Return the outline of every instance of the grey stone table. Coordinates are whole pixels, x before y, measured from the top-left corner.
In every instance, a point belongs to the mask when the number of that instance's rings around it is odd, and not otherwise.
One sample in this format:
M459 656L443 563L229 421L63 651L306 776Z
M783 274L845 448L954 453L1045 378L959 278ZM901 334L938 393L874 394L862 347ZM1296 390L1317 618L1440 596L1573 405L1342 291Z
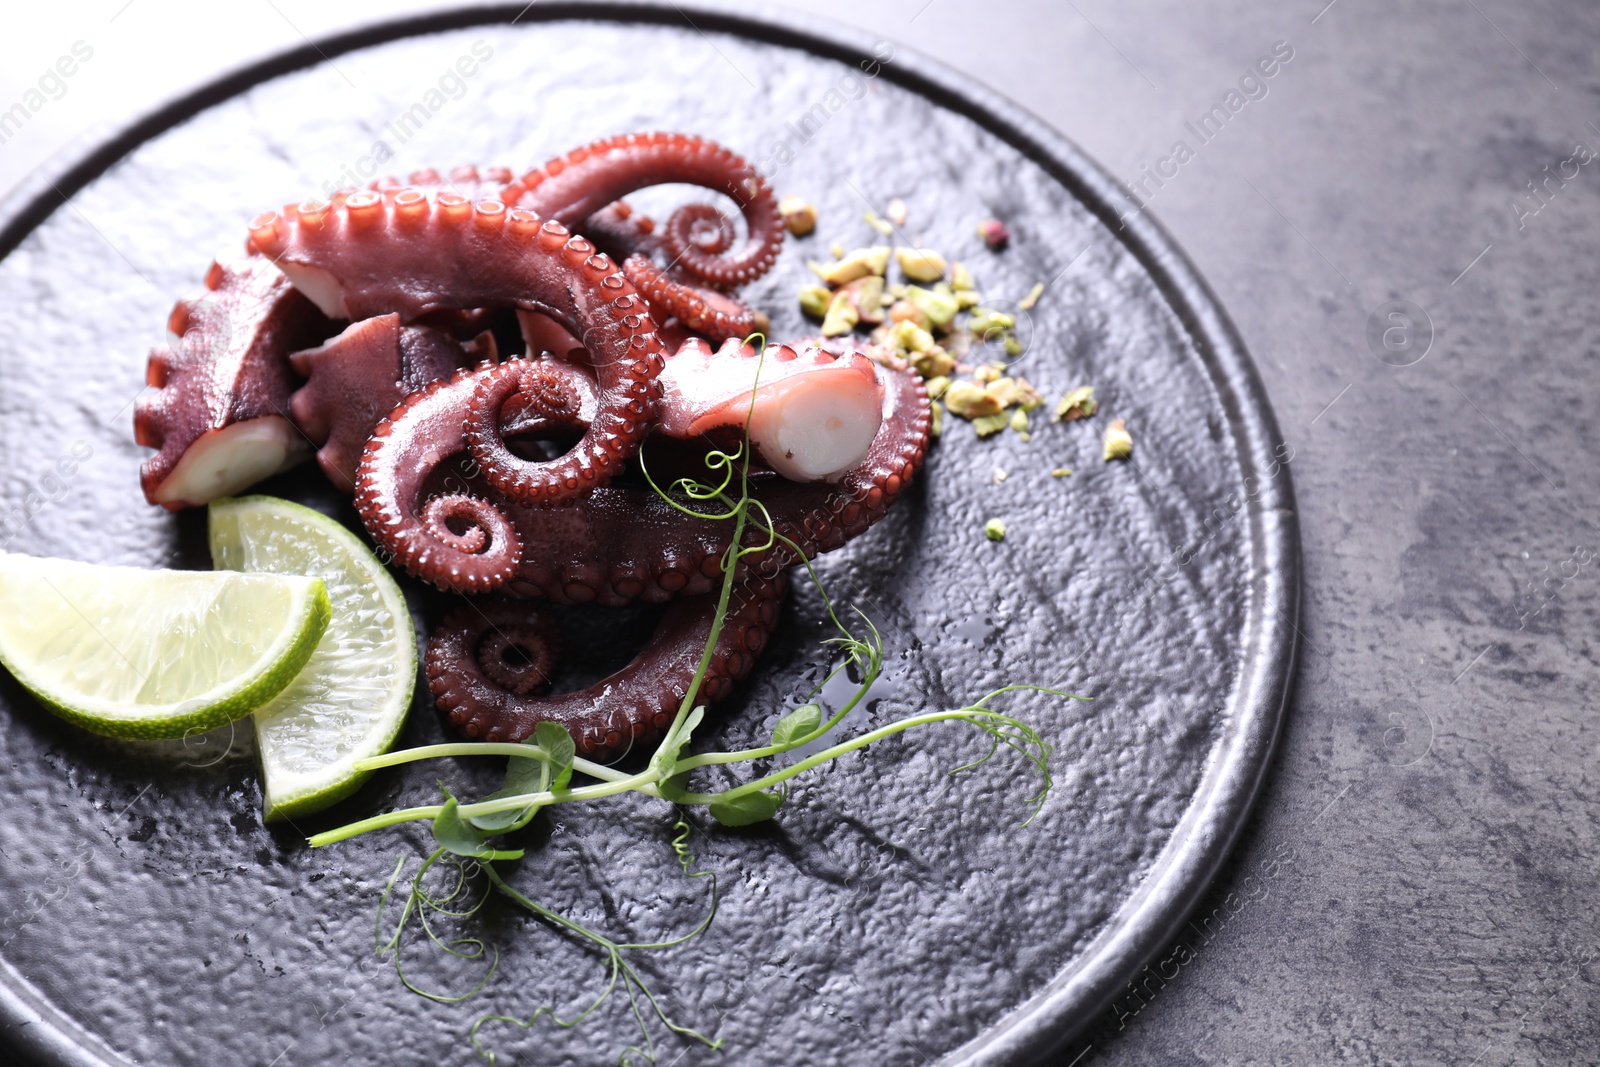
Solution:
M1600 6L1577 2L1313 0L1114 3L1110 1L811 0L806 9L915 46L1022 102L1118 173L1187 250L1234 316L1262 371L1290 446L1305 545L1304 663L1276 766L1241 845L1191 925L1069 1054L1072 1064L1372 1063L1477 1065L1600 1062L1597 733L1592 723L1600 517L1593 503L1600 314L1594 310L1600 134ZM286 1L239 13L235 25L173 17L153 0L96 12L34 12L6 54L49 58L75 38L92 37L100 55L41 126L5 149L0 181L14 180L67 134L275 44L334 29L360 13Z

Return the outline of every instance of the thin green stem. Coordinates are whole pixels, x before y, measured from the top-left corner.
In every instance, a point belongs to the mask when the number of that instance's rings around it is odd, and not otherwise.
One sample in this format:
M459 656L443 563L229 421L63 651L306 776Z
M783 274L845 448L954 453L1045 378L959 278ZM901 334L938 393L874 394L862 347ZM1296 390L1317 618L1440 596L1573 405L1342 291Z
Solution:
M642 792L654 796L660 795L653 789L658 778L655 771L647 770L637 774L610 782L568 790L539 792L508 796L459 806L458 811L461 818L466 819L507 811L519 810L534 804L544 805L595 800L632 791Z
M646 771L600 784L555 792L549 791L519 794L457 807L460 818L465 819L508 811L519 811L533 805L546 806L555 804L590 801L632 791L655 797L661 796L655 785L658 778L654 771ZM409 821L433 820L443 809L443 804L403 809L362 820L312 836L308 842L315 847L321 847Z
M708 804L722 802L747 794L762 791L795 777L812 768L914 727L958 719L976 723L984 719L1005 723L1015 722L1009 716L973 706L955 710L927 713L902 719L818 752L772 774L716 794L686 794L676 799L683 804Z
M415 747L357 761L356 769L361 771L374 770L433 758L484 756L504 756L533 759L548 763L551 757L540 747L524 743L499 742L459 742ZM580 758L574 758L572 764L574 772L605 781L617 781L629 777L625 771Z
M394 810L312 836L307 840L314 848L343 841L366 833L412 821L431 820L437 816L442 809L442 804Z

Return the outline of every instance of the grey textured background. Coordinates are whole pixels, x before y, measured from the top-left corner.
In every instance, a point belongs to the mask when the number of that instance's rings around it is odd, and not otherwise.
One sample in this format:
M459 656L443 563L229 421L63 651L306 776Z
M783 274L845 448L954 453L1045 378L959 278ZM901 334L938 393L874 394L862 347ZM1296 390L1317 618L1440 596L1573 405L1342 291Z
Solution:
M1307 576L1304 664L1288 730L1256 819L1188 941L1084 1041L1078 1064L1391 1063L1491 1065L1598 1061L1600 1025L1592 707L1595 562L1593 406L1596 166L1551 189L1537 216L1523 195L1584 143L1600 148L1594 65L1600 10L1586 3L1512 5L1506 0L1166 3L811 2L806 9L897 39L953 64L1031 108L1125 178L1156 162L1274 41L1290 41L1296 56L1150 203L1230 308L1263 373L1295 460ZM168 18L154 0L100 6L106 46L59 106L61 137L141 100L142 86L189 82L262 45L298 40L356 16L307 4L251 5L231 26ZM1397 297L1426 308L1437 336L1424 359L1403 369L1384 364L1367 347L1367 322L1375 307ZM136 52L143 77L115 79L113 41L142 32L169 43ZM50 59L87 14L51 12L30 49ZM4 146L44 153L48 140Z

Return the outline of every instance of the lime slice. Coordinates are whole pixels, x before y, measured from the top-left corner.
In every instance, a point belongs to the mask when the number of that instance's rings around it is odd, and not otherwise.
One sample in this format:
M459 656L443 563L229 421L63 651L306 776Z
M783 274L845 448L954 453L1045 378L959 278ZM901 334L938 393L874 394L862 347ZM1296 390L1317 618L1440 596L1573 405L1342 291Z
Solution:
M246 715L281 692L308 661L329 622L330 604L323 582L315 578L138 569L0 553L0 660L22 684L59 715L94 732L121 738L179 738L206 731Z
M417 644L412 620L399 587L369 548L339 522L302 506L264 495L214 501L209 505L210 541L214 564L218 569L316 575L325 582L333 611L332 621L306 666L287 688L254 716L263 780L265 819L291 819L320 810L353 793L371 772L356 772L356 761L386 752L395 741L412 700L417 668Z

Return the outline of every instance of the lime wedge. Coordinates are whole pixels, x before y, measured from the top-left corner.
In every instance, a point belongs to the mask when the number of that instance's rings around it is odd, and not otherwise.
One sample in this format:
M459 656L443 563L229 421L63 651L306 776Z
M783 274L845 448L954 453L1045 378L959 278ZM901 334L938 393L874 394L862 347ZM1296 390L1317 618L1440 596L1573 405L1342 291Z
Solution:
M139 569L0 553L0 660L22 684L59 715L94 732L121 738L179 738L213 729L264 705L288 685L311 656L329 622L330 604L323 582L316 578Z
M210 541L214 565L220 570L314 575L326 583L334 618L306 666L285 690L255 714L257 744L262 770L265 820L291 819L320 810L353 793L371 772L356 772L356 761L386 752L395 741L411 703L417 670L417 643L412 619L399 587L369 548L340 523L311 509L276 498L255 496L214 501L209 505Z

